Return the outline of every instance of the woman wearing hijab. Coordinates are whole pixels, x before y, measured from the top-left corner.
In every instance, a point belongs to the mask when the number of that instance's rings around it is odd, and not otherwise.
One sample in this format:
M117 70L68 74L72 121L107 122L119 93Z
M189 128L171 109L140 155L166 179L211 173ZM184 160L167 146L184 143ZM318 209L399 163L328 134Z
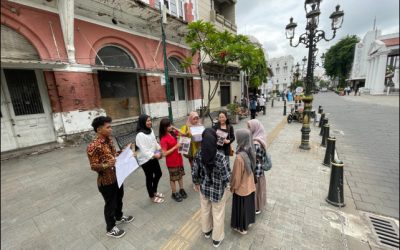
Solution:
M202 138L201 148L194 157L192 173L192 177L195 191L200 191L201 213L201 217L202 231L207 239L208 238L212 237L214 247L218 247L224 238L224 229L225 207L227 196L229 192L225 190L229 182L230 174L225 156L221 151L217 150L217 136L215 130L208 128L203 131Z
M186 124L182 126L180 130L182 133L182 135L187 137L192 138L191 131L190 133L190 128L193 126L201 126L200 119L198 113L194 111L192 111L189 115ZM192 140L191 140L189 152L187 155L184 155L189 161L191 168L193 168L193 159L197 152L200 148L201 144L201 142L196 142Z
M138 164L141 166L145 173L146 179L146 185L149 197L155 203L160 203L164 202L164 195L157 191L158 184L162 174L160 166L158 160L162 157L160 149L161 149L160 145L157 143L156 138L152 129L152 122L150 116L144 114L139 116L139 120L137 125L136 146L138 151L137 156Z
M239 129L236 133L237 145L236 156L232 172L231 181L231 192L233 192L231 222L231 227L236 231L242 234L247 234L248 227L255 222L255 192L256 190L254 178L254 173L256 162L256 157L252 142L250 131L246 129Z
M247 123L250 131L252 135L253 141L254 146L256 154L256 166L254 174L256 183L256 193L255 204L256 214L260 214L264 209L266 202L266 181L264 173L263 166L265 164L267 155L266 152L266 137L263 126L259 120L251 120Z

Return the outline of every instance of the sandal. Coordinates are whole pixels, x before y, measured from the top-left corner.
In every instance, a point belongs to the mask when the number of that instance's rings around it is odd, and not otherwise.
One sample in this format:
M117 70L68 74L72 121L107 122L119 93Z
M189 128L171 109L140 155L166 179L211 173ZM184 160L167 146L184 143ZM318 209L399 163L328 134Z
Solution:
M165 198L165 196L160 192L156 192L154 195L157 197L161 198Z
M159 197L153 197L155 198L151 200L155 203L159 203L159 204L164 202L164 199Z

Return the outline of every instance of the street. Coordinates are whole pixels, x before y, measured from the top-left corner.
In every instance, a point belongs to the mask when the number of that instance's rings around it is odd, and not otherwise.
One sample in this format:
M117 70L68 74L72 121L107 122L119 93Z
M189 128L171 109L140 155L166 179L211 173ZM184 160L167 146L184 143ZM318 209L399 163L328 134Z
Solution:
M330 134L337 138L336 147L339 157L345 164L345 174L355 202L358 209L392 217L399 218L399 96L339 96L332 92L314 94L313 108L317 109L321 104L329 120L330 128Z

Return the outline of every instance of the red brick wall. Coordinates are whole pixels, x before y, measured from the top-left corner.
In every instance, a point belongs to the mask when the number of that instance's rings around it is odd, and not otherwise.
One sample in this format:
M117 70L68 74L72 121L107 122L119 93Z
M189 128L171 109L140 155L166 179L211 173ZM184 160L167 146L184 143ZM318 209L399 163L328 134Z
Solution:
M201 93L201 80L193 80L193 92L194 94L193 99L200 99L202 98Z
M194 16L192 15L193 5L191 1L189 3L185 3L184 5L185 11L185 20L188 22L192 22L194 20Z
M48 95L49 97L52 110L53 113L58 112L62 112L62 109L61 104L59 98L57 86L56 81L54 76L54 72L50 71L45 71L44 74L44 76L48 92Z
M166 102L165 86L161 85L160 77L156 76L144 76L140 77L140 85L142 97L142 103L146 104L151 103Z
M90 73L71 72L54 72L54 76L56 83L58 91L58 97L62 112L66 112L76 110L88 110L92 109L99 108L99 96L98 83L94 83L94 78L98 79Z

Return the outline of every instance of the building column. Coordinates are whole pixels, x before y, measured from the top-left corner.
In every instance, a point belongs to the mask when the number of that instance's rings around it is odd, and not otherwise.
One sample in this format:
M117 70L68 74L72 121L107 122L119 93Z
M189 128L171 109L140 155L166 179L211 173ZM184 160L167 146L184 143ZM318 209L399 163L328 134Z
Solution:
M186 3L184 3L184 7L185 19L186 22L193 22L194 20L194 16L192 12L193 12L193 4L190 0Z
M58 8L60 20L61 28L62 28L64 41L66 48L68 57L68 61L73 64L76 63L75 57L74 36L74 0L61 0L59 1L58 2Z
M383 54L377 57L376 75L374 87L374 92L377 94L383 94L385 86L384 85L386 71L387 55L385 54Z

